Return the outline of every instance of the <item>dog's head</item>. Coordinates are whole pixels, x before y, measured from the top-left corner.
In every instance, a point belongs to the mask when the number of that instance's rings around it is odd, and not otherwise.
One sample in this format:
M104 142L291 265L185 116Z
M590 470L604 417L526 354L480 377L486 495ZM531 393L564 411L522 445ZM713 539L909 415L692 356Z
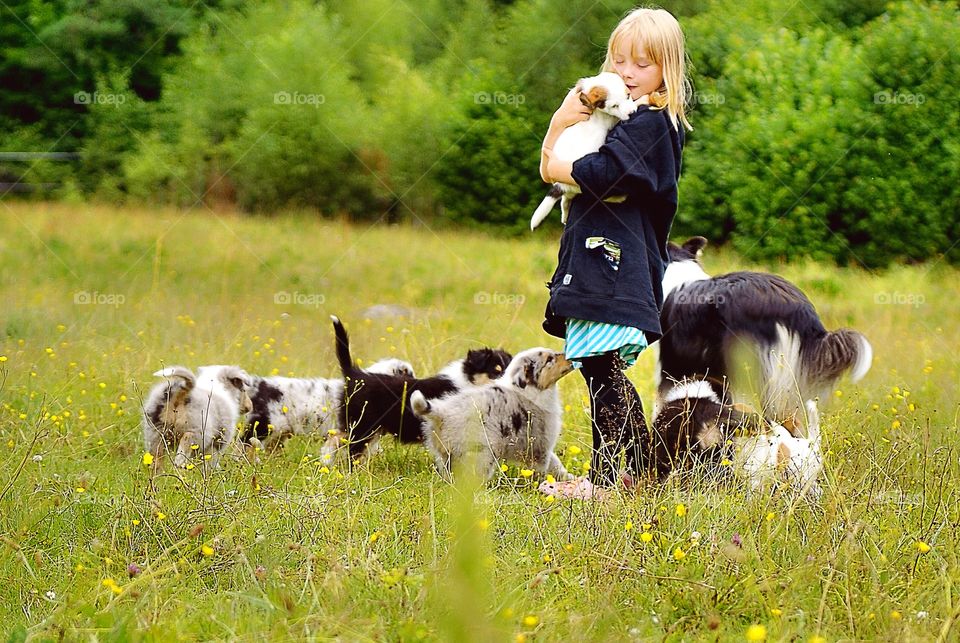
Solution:
M471 384L478 385L500 378L512 359L512 355L501 349L484 348L470 350L463 362L463 374Z
M610 72L603 72L595 76L582 79L578 82L581 103L592 109L599 109L621 120L627 120L637 109L636 103L630 98L628 89L618 74Z
M545 348L538 347L526 350L515 356L506 369L506 375L509 382L514 386L521 389L531 387L537 390L546 390L555 385L558 380L573 370L573 364L561 353Z
M774 431L777 441L776 462L777 468L783 481L791 485L796 491L804 493L813 499L819 499L821 491L817 481L823 469L823 461L819 446L819 441L793 437L787 429L775 424Z
M705 237L699 236L693 236L681 245L672 242L668 242L667 246L669 262L693 261L699 264L703 253L703 248L707 247L708 241Z
M396 358L386 358L376 362L367 368L367 372L387 375L391 375L403 377L415 378L414 369L410 363Z
M205 384L212 388L218 388L223 391L233 400L237 402L240 414L249 413L252 409L252 404L250 392L254 385L253 378L245 371L236 365L216 365L200 367L197 372L197 382Z

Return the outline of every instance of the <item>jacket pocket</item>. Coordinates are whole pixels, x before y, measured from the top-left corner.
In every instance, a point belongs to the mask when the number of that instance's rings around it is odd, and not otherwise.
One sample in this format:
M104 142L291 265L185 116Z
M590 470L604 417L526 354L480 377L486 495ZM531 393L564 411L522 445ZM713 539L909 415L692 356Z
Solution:
M567 272L562 278L562 283L579 292L594 294L612 295L620 269L622 248L620 243L599 234L587 233L572 250Z

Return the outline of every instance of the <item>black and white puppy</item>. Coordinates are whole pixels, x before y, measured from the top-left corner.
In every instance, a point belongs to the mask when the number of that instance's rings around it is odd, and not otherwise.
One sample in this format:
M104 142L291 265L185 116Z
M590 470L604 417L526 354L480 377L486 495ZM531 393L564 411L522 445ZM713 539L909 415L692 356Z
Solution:
M338 433L343 429L340 423L340 403L343 397L343 378L296 378L273 376L253 378L250 395L253 409L248 416L242 439L246 442L260 449L276 449L293 435L325 434ZM373 363L367 372L414 377L413 367L407 362L394 358L389 358Z
M573 162L590 153L599 151L611 129L618 123L629 118L637 109L637 104L630 98L628 88L618 74L610 72L602 72L596 76L580 79L572 91L579 91L581 103L594 110L588 119L576 123L565 129L554 144L553 151L557 158L564 161ZM581 192L577 186L555 182L532 216L530 224L531 230L536 229L551 212L557 201L561 199L561 221L567 223L571 199Z
M201 457L205 467L216 467L222 454L233 441L240 416L250 411L251 402L247 392L250 385L250 376L237 366L201 366L196 374L182 366L169 367L156 372L153 376L162 377L165 381L154 386L143 406L142 426L146 451L154 457L154 472L165 452L174 452L173 465L179 468L187 468L195 455Z
M489 348L470 350L465 358L450 363L435 376L420 379L403 375L376 373L358 368L351 357L347 332L338 318L332 315L336 339L336 352L345 383L340 406L340 432L330 436L322 451L323 458L330 459L344 440L348 443L351 460L363 454L371 455L383 434L391 434L404 443L422 443L424 438L420 419L411 412L409 397L413 392L420 391L426 399L435 399L467 388L481 385L501 377L512 356L504 350Z
M799 424L805 400L825 397L848 370L854 383L865 377L872 363L872 346L860 332L847 329L827 331L813 305L800 289L782 277L772 274L742 271L711 277L703 269L698 260L707 241L704 237L693 237L682 245L668 244L669 260L663 281L664 303L661 314L662 337L658 343L658 386L660 397L677 382L702 375L732 380L735 396L749 402L751 391L758 397L763 414L790 427L795 435L802 436L806 433ZM745 361L757 363L755 386L737 379Z
M450 479L453 465L469 454L476 456L476 472L487 480L497 471L498 460L512 460L529 466L543 474L553 474L557 479L566 480L572 478L553 451L560 434L562 409L556 383L574 367L562 354L545 348L532 348L519 353L509 364L503 377L486 385L462 390L456 394L429 401L420 391L413 392L410 399L414 414L425 419L424 432L427 446L434 458L438 470L446 479Z
M661 396L659 407L652 424L651 460L657 478L663 480L674 471L687 469L698 464L718 463L730 452L724 447L736 432L759 433L766 423L759 414L741 405L731 403L725 383L715 379L696 379L690 378L677 383Z

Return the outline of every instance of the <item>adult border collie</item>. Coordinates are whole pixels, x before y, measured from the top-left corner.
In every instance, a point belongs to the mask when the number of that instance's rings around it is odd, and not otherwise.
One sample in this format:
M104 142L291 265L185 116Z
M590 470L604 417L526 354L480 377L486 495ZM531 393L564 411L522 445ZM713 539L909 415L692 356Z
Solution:
M693 237L681 245L668 244L669 262L663 281L664 303L661 315L662 337L659 341L658 370L658 395L661 399L678 381L708 377L730 379L736 398L755 403L758 397L764 417L781 422L801 437L806 433L798 427L805 399L824 399L845 372L850 371L854 383L864 377L872 364L872 346L860 332L847 329L827 332L810 300L794 285L778 275L744 271L710 277L698 262L707 241L704 237Z

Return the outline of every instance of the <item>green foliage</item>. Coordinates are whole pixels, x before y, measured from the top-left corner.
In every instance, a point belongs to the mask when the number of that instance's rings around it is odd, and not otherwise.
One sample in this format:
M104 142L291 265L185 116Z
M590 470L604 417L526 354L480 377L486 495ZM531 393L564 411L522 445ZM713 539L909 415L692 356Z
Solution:
M958 10L948 6L907 3L893 6L885 17L869 23L855 39L818 27L766 31L752 44L730 37L723 23L716 26L719 58L705 54L708 68L723 60L723 65L697 97L705 104L686 152L677 231L704 234L721 242L731 240L744 255L758 259L807 255L879 267L895 259L922 260L950 250L960 211L958 143L951 132L957 131L958 59L949 46L958 37ZM703 21L696 28L710 32Z
M635 2L576 0L559 9L549 0L430 0L421 3L357 0L330 2L249 3L225 0L203 9L182 0L114 0L100 2L9 2L1 28L6 54L0 61L0 141L8 150L80 150L82 162L0 165L3 180L62 184L64 195L184 205L225 201L259 213L299 206L374 220L439 220L519 235L544 189L538 177L538 147L550 117L574 79L598 70L611 29ZM920 261L945 252L950 261L960 260L951 243L960 236L960 172L958 40L960 20L955 3L915 0L886 5L882 0L682 0L665 4L682 19L695 89L675 230L734 244L746 256L762 260L811 256L880 267L893 261Z

